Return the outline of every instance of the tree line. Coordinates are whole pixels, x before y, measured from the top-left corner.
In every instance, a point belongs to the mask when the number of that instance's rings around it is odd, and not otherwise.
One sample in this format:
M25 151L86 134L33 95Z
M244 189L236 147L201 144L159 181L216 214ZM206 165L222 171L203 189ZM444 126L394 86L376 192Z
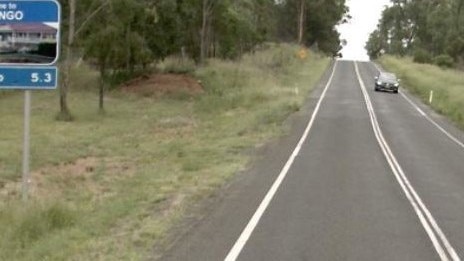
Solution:
M67 101L68 90L72 84L69 79L71 65L77 56L96 66L100 74L100 110L104 109L103 100L105 86L115 74L123 74L132 77L139 71L146 69L149 65L172 55L181 55L192 59L198 64L204 64L207 59L213 57L221 59L237 59L243 54L254 50L266 41L283 42L297 42L303 45L311 46L331 55L337 54L341 48L339 35L334 26L341 22L348 11L344 0L167 0L60 0L62 5L63 21L62 49L63 79L60 89L60 119L71 119Z
M451 67L455 66L464 68L464 0L392 0L392 5L384 10L381 18L376 30L372 32L366 45L369 56L374 59L384 53L398 55L402 56L409 55L413 56L416 62L425 63L434 63L441 66Z

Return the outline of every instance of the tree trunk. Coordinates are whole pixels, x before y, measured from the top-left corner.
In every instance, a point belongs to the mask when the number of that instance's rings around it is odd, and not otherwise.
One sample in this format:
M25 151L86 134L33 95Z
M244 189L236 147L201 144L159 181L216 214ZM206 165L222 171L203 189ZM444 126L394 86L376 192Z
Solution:
M200 59L200 63L203 64L206 58L206 51L207 45L206 41L207 35L207 22L209 13L208 10L208 0L203 0L202 13L202 27L200 33Z
M462 24L461 26L460 20L460 16L461 18L462 11L464 7L464 0L461 0L458 2L458 6L456 12L456 28L459 34Z
M67 101L67 95L70 88L71 82L70 78L72 61L72 50L74 42L75 26L75 20L76 0L69 0L69 21L68 40L66 48L66 55L64 65L64 70L63 75L64 77L62 85L60 87L60 112L58 118L59 120L70 121L72 120L72 116L69 109Z
M300 0L299 12L298 27L298 44L300 44L300 46L303 42L304 29L305 11L305 0Z
M126 69L132 77L134 69L134 68L132 60L134 58L132 57L133 51L133 47L131 41L131 26L132 25L128 24L126 30L126 40L127 48L126 65Z
M100 113L104 113L104 102L105 86L106 68L106 66L103 61L100 66L100 73L99 92L99 111Z
M211 18L213 9L215 4L217 0L203 0L202 3L202 26L200 32L201 43L200 44L200 63L202 63L203 64L208 56L209 46L210 41L209 40L211 33Z

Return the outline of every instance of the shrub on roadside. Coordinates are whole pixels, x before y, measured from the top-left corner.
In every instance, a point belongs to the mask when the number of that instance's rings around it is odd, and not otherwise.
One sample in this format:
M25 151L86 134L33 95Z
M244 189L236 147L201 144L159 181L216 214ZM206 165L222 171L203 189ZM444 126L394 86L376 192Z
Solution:
M446 70L435 65L427 64L421 64L413 63L411 59L405 58L400 58L388 56L384 56L380 61L384 67L391 71L401 75L404 82L403 86L408 89L411 93L420 97L425 103L429 103L430 90L434 90L434 97L431 106L435 111L448 117L460 127L464 129L464 93L462 89L463 84L462 71L459 70L447 69Z
M73 226L76 221L75 213L64 205L59 203L43 205L41 204L36 205L16 206L11 206L4 208L0 215L0 232L5 240L0 240L0 249L16 249L17 252L20 249L26 249L36 241L58 230Z
M421 48L416 48L413 54L413 58L414 62L419 63L431 63L432 61L432 56L425 50Z
M439 55L433 58L433 63L441 67L450 68L454 67L454 61L452 57L446 54L441 54L443 55Z
M52 164L60 165L75 162L84 157L97 157L127 159L127 163L121 171L108 166L108 175L92 174L85 182L89 182L89 188L51 176L44 188L63 190L62 204L55 206L51 203L38 204L24 207L20 204L6 204L0 208L0 260L28 261L33 260L145 260L153 255L153 244L163 244L167 233L186 213L188 206L210 196L236 173L246 168L254 149L285 131L282 123L288 115L299 109L308 92L321 76L329 63L329 59L313 55L304 61L296 58L295 51L300 47L280 45L276 48L270 47L233 61L209 60L205 66L198 67L193 74L200 80L204 91L199 95L191 98L184 92L170 94L159 99L148 99L116 91L109 93L113 109L105 118L95 117L92 107L95 87L98 83L98 72L82 67L73 69L73 82L76 98L71 99L73 110L82 119L71 124L54 124L41 120L49 117L45 108L56 99L55 95L38 93L33 102L38 109L35 113L36 123L37 146L46 150L34 159L43 163L34 167L37 171ZM16 173L17 158L13 156L7 166L11 173ZM1 101L0 105L10 113L15 111ZM16 135L19 128L1 133ZM14 146L15 142L5 139L9 148ZM12 103L22 99L16 94ZM49 133L54 133L55 139L49 139ZM16 120L19 124L21 115L19 111ZM92 172L100 172L98 165ZM290 48L283 52L277 48Z
M179 57L168 57L162 62L158 65L158 69L159 69L164 73L185 74L189 74L194 72L196 67L196 66L195 62L191 59Z

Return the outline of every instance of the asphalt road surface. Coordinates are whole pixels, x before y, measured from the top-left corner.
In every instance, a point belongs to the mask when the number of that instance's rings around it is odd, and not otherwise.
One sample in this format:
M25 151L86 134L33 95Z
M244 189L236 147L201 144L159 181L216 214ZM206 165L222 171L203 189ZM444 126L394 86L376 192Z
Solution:
M374 77L379 71L374 63L356 63L348 61L336 61L300 113L289 120L289 135L257 152L259 158L250 170L241 174L206 208L205 215L187 230L160 260L193 260L197 261L220 260L260 261L315 260L418 260L460 260L464 255L464 134L404 91L397 94L373 91Z

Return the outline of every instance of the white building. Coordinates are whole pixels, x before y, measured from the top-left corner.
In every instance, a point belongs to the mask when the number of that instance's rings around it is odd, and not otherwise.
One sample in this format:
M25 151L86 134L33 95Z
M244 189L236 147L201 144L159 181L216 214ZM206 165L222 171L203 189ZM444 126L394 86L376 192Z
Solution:
M0 24L0 52L15 51L24 51L37 50L40 43L57 43L57 29L48 25L41 23L14 23L12 24Z

